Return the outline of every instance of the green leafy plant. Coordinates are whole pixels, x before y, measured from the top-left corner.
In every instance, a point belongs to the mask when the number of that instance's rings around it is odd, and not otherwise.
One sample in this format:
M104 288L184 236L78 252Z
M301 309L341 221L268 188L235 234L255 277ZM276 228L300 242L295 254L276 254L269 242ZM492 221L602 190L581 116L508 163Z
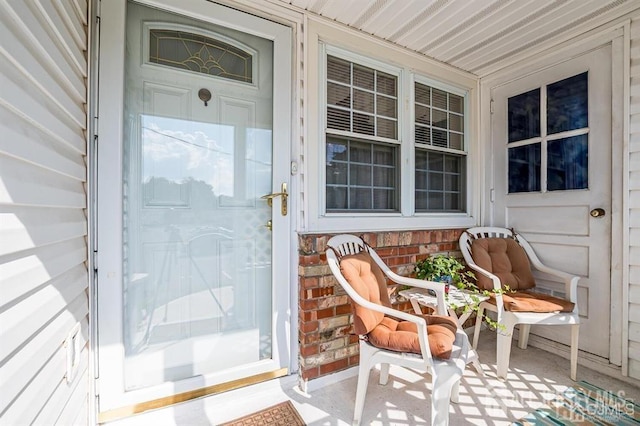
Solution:
M414 270L416 278L432 281L441 282L448 282L461 289L470 288L477 289L475 282L475 276L472 272L467 270L464 264L458 259L452 256L446 255L434 255L416 262Z
M455 256L439 254L417 261L414 270L416 278L431 281L448 283L461 290L465 290L469 296L475 303L471 304L465 304L462 308L465 313L471 311L477 313L480 300L479 296L490 297L498 293L502 294L510 291L509 288L502 289L498 291L481 290L476 284L476 278L474 273L468 270L463 262ZM498 330L504 327L486 315L483 315L483 320L491 327Z

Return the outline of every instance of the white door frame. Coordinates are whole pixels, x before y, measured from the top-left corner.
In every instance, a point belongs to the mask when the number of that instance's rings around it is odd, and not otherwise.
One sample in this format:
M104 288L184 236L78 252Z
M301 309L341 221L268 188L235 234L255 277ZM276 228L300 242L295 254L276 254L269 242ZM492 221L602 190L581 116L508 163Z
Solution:
M538 54L515 65L482 78L480 82L481 99L480 103L481 127L480 131L481 149L485 154L482 160L484 166L482 179L483 185L481 222L488 225L494 225L494 194L492 190L495 186L493 180L494 159L492 149L491 92L497 87L542 70L606 44L612 44L612 181L611 270L610 350L609 360L582 360L599 367L603 361L622 367L624 373L626 364L625 347L628 328L625 319L628 315L623 296L626 283L623 282L623 253L626 246L623 229L625 200L623 185L624 156L626 152L624 130L620 124L624 122L624 98L628 95L623 86L624 69L628 69L629 64L625 60L624 48L625 32L629 32L627 21L613 25L603 30L593 31L579 38L568 41ZM553 345L554 350L560 349L561 345ZM537 342L532 338L531 342L534 346Z
M247 15L251 22L250 28L229 25L230 17L241 12L210 2L198 0L140 0L139 3L232 28L274 41L274 74L282 78L274 79L273 97L274 107L274 147L280 142L278 154L273 156L273 192L279 192L282 181L291 184L290 157L281 152L291 153L292 127L292 29L255 16ZM100 16L103 29L100 46L98 118L97 132L99 139L97 154L100 160L97 175L98 182L106 180L105 164L122 165L122 146L124 93L125 21L126 0L110 0L101 4ZM122 317L123 312L121 291L109 291L113 288L122 288L121 254L100 252L101 247L122 247L122 188L120 184L99 186L97 213L97 230L95 248L98 252L97 297L100 301L99 306L109 306L110 314ZM286 216L279 215L279 200L274 201L273 230L281 229L283 238L273 238L273 265L274 299L282 302L273 316L274 331L278 344L275 362L283 368L294 369L296 348L292 348L293 317L297 316L297 307L292 308L291 283L292 238L290 238L295 209ZM96 371L99 375L97 389L125 389L121 372L105 371L100 367L100 357L123 357L122 330L117 327L101 327L96 338L101 342ZM100 412L140 402L133 393L109 400L100 395ZM104 309L93 313L92 320L98 324L106 319ZM187 382L186 390L173 385L171 391L175 394L192 389ZM210 384L198 378L199 388ZM119 149L104 149L114 143Z

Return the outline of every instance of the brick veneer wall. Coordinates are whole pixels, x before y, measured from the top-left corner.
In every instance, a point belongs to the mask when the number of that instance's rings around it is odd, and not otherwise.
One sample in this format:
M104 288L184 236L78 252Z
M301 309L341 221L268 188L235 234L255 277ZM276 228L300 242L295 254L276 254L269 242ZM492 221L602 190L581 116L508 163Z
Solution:
M347 295L334 278L326 262L325 252L327 242L332 235L324 234L306 234L298 237L299 255L298 283L299 287L299 371L301 380L305 381L352 367L358 364L358 337L352 333L351 306ZM358 233L380 256L391 269L400 275L412 276L415 262L435 253L459 253L458 242L462 229L430 230L370 233ZM398 309L411 311L410 302L403 301L395 304Z

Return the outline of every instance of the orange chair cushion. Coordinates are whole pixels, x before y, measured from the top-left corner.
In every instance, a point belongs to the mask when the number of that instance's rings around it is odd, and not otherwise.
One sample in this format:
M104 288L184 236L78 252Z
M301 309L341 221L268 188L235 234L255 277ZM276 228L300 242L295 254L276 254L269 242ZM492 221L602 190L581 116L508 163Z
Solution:
M530 289L535 287L535 281L531 271L529 260L523 248L514 240L510 238L480 238L473 240L471 248L472 257L478 266L496 275L500 279L503 289L506 285L513 291ZM478 287L487 290L493 290L493 283L491 279L482 274L476 274Z
M356 334L367 335L368 340L376 347L401 352L421 353L416 324L406 321L398 321L379 312L362 307L352 301L352 306L354 314L354 330ZM385 276L383 272L367 252L363 252L356 254L343 256L340 262L340 268L344 277L359 295L370 302L390 307L390 303ZM433 357L446 359L450 357L457 327L456 322L447 316L426 315L427 328L429 345Z
M540 293L526 292L515 292L503 294L503 303L505 310L515 312L536 312L541 313L564 312L572 312L574 308L575 304L567 300L549 295ZM491 297L488 302L495 304L495 298Z
M402 352L421 353L416 324L408 321L400 321L385 316L379 325L374 328L368 335L368 339L370 343L377 347L390 350ZM450 317L435 315L423 315L427 323L428 344L433 357L443 359L448 359L450 358L457 328L455 321Z
M365 252L361 252L356 254L343 256L340 262L340 268L343 276L360 296L362 296L367 301L389 307L391 306L386 281L384 274L369 254ZM356 334L362 335L367 334L371 331L382 321L384 314L380 312L372 311L357 304L352 301L352 306L354 313L354 330Z

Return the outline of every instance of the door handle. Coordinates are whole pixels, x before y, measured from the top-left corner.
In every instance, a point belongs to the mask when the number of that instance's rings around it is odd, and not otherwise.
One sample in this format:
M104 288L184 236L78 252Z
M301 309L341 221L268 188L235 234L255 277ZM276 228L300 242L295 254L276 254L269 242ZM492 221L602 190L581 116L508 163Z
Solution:
M287 199L288 201L287 183L283 182L281 186L281 192L267 194L262 196L261 199L266 199L269 206L272 206L273 202L273 198L280 196L282 197L281 204L281 212L282 216L286 216L288 212Z
M605 216L606 213L604 209L600 208L595 208L590 211L590 216L597 218Z

